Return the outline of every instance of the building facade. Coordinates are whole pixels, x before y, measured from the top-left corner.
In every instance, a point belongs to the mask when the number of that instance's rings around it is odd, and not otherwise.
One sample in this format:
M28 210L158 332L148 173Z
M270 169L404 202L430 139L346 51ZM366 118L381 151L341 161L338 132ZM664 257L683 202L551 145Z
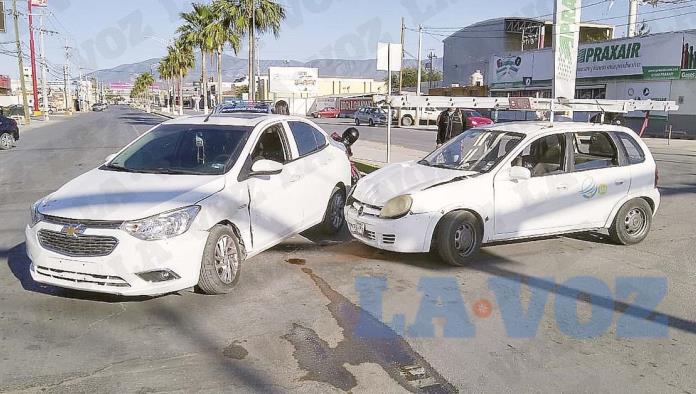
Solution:
M696 135L696 55L693 48L696 43L696 30L655 34L645 36L612 40L579 45L576 98L585 99L600 99L673 100L681 106L679 110L670 114L652 112L649 131L653 134L663 134L667 125L672 125L673 129ZM503 52L491 56L489 60L488 83L492 96L552 97L552 80L554 72L553 53L551 48L531 51ZM644 113L627 114L628 124L636 129L643 122Z

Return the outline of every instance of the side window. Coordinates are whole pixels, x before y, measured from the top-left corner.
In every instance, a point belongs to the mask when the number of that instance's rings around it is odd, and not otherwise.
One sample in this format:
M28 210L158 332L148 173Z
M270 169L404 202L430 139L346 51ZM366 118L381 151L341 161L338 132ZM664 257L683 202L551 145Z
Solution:
M539 138L526 147L522 153L512 161L512 166L522 166L528 168L531 172L533 177L537 177L560 174L566 172L565 163L565 159L566 143L564 134L555 134Z
M252 160L255 161L263 159L276 161L284 164L288 162L290 157L285 138L284 137L282 124L277 124L267 128L261 135L257 144L251 155Z
M574 167L576 171L581 171L612 167L619 165L618 152L610 136L604 132L582 132L573 134L574 154Z
M288 123L297 145L300 156L304 156L323 148L326 144L326 140L323 134L318 130L309 124L302 122L292 121Z
M625 133L617 133L618 137L625 149L627 153L627 158L630 165L642 163L645 161L645 154L640 146L633 137Z

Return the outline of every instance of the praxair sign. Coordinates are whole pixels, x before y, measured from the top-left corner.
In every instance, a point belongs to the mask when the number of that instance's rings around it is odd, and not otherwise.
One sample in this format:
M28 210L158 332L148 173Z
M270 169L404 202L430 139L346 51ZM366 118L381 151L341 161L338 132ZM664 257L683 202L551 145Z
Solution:
M631 59L640 57L641 44L638 42L633 43L609 45L594 47L580 49L578 59L578 63L600 62L604 61L617 60Z

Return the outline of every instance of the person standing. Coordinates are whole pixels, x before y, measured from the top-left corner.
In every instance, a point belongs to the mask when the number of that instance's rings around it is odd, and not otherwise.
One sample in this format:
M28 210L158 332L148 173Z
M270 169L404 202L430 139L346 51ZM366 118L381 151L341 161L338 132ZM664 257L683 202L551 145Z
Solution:
M439 114L438 121L438 129L437 140L436 142L438 147L446 142L462 133L464 129L464 119L461 111L458 107L457 109L451 107Z

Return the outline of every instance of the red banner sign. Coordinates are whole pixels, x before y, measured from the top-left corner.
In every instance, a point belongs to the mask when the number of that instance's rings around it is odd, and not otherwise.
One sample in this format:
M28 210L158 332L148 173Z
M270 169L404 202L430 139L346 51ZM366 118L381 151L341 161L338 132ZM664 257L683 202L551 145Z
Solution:
M9 76L5 75L0 75L0 88L3 89L11 90L11 80Z

